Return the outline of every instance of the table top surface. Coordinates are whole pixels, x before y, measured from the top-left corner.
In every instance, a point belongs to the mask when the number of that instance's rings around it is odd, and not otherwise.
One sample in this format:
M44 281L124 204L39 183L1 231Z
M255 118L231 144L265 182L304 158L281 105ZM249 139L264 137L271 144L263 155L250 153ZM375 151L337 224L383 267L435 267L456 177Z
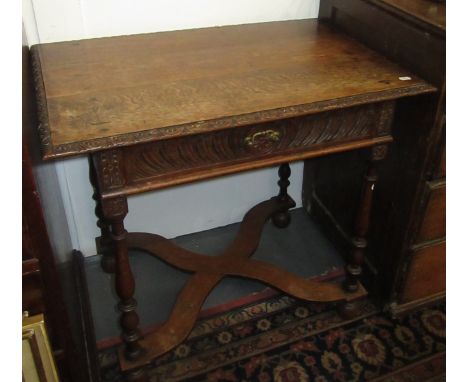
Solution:
M44 159L86 153L108 148L217 130L297 116L349 106L435 91L435 88L366 47L316 20L298 20L113 37L36 45L32 47L32 61L38 103L39 129Z
M397 9L417 19L427 23L435 27L445 31L446 27L446 7L445 3L439 3L432 0L380 0L381 2Z

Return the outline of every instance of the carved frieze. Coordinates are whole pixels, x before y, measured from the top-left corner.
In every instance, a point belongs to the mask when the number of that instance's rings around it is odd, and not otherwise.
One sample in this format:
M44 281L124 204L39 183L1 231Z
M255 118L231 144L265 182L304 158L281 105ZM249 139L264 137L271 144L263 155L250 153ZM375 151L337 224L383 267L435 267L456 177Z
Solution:
M373 161L377 161L382 160L386 157L388 149L388 145L384 145L377 145L372 147L371 156L371 160Z
M103 152L99 153L100 162L101 180L102 184L107 188L113 188L122 186L124 184L124 180L122 175L121 168L120 160L121 154L119 150L108 150Z
M102 211L104 216L106 220L110 220L119 218L123 218L128 212L128 208L127 201L126 197L114 197L116 198L105 199L101 200Z
M36 97L36 108L38 119L38 133L42 152L45 154L52 150L49 123L47 103L42 74L41 64L40 62L39 53L35 46L31 50L31 65L34 82L34 85Z
M377 129L377 133L379 136L388 135L391 133L391 129L393 121L393 116L395 108L396 100L386 101L386 102L382 103L381 108L380 115L378 121Z
M135 183L168 174L232 164L260 158L286 154L292 151L311 151L329 144L339 142L346 142L375 136L375 123L380 114L380 105L371 104L337 111L320 113L296 118L286 119L266 124L260 124L219 131L214 133L196 135L130 147L123 150L124 171L127 175L128 184Z

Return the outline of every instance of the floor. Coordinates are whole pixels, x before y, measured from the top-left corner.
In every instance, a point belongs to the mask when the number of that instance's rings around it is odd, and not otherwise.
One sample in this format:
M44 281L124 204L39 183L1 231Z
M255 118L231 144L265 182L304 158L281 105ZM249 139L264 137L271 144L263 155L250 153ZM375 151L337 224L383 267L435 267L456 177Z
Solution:
M325 238L303 208L292 210L292 220L290 226L281 230L268 222L265 227L259 247L253 258L267 261L305 278L319 275L343 266L343 259L330 242ZM169 314L178 292L191 275L172 268L161 261L142 252L134 251L129 254L136 281L136 296L141 327L153 326L164 321ZM97 342L119 336L117 304L117 298L113 286L113 276L102 272L97 255L85 259L85 267ZM222 251L235 237L240 224L233 224L227 226L183 236L172 240L180 246L193 251L214 256ZM230 277L224 279L212 292L205 302L204 309L257 293L268 288L262 283L238 278Z

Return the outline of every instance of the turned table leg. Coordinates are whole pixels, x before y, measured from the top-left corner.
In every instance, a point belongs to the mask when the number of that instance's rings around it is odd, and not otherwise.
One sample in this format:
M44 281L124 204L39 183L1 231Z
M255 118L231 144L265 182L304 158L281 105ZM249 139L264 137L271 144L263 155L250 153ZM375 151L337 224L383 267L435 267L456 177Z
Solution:
M365 176L362 189L360 202L355 220L352 241L352 247L346 270L346 278L343 286L346 292L352 293L357 291L359 287L359 282L362 272L362 267L364 260L364 254L368 244L367 241L372 205L374 188L378 178L377 173L377 162L385 158L387 151L387 145L379 145L371 147L371 153L369 162ZM352 316L355 305L351 302L347 302L344 307L344 312L346 316Z
M115 269L115 259L113 251L112 244L110 225L105 219L103 213L98 191L98 185L96 171L90 160L90 169L89 176L91 184L93 188L93 193L92 197L96 204L95 209L95 214L97 218L97 226L100 228L101 236L96 239L97 254L102 255L101 262L101 266L104 271L108 273L114 273Z
M291 170L288 163L284 163L279 167L278 174L280 179L278 182L280 189L279 193L277 197L280 201L285 201L288 197L287 193L287 189L290 184L289 178L291 174ZM272 216L272 220L275 226L279 228L285 228L290 224L291 218L288 208L276 213Z
M120 324L122 331L122 336L125 346L124 355L129 360L136 360L143 354L144 350L139 344L140 334L138 329L139 319L136 309L137 303L133 296L135 289L135 283L129 261L127 242L127 231L125 230L123 221L128 211L127 201L125 197L117 197L117 198L101 200L103 214L106 220L110 222L111 226L111 237L114 245L115 255L115 285L117 294L120 300L118 307L121 313L120 320Z

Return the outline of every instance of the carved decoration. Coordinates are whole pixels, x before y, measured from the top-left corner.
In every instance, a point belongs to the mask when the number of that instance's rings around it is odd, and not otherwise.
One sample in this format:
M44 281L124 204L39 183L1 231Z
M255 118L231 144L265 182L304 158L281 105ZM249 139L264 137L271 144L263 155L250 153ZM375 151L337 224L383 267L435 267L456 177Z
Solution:
M264 124L249 126L203 135L198 135L167 140L131 147L123 150L123 161L128 185L176 173L197 169L212 168L217 164L239 163L244 161L288 153L290 151L310 150L315 146L371 137L374 133L376 119L380 110L379 105L366 105L333 112L333 117L328 112L301 117L282 120L270 123L267 130ZM258 141L258 145L253 143Z
M391 133L391 129L393 121L393 117L396 104L396 100L390 100L392 101L387 101L383 103L381 108L380 117L378 121L377 129L377 133L379 136L388 135Z
M100 173L100 180L105 189L109 189L124 186L124 179L121 170L121 166L120 162L121 154L120 150L109 150L98 153L98 158Z
M371 159L372 161L376 161L383 160L386 156L388 149L388 145L375 145L377 146L373 146L371 150Z
M36 98L36 102L38 121L38 132L43 155L45 156L53 150L51 140L48 114L47 101L45 92L41 66L38 48L37 46L33 46L30 51L31 63Z
M102 212L106 220L112 220L117 218L121 218L127 214L128 210L127 199L124 197L115 197L117 198L105 199L101 199Z
M183 135L188 135L214 131L289 118L327 111L394 99L415 94L419 94L434 90L423 83L409 88L390 89L385 91L365 94L302 105L296 105L283 108L262 111L246 114L221 118L214 120L200 121L174 126L163 127L102 138L57 145L51 144L45 93L43 89L42 77L39 68L35 76L36 83L40 84L42 89L38 94L38 103L42 104L45 112L41 113L40 117L43 155L45 159L76 155L98 151L109 148L119 147L177 137Z

